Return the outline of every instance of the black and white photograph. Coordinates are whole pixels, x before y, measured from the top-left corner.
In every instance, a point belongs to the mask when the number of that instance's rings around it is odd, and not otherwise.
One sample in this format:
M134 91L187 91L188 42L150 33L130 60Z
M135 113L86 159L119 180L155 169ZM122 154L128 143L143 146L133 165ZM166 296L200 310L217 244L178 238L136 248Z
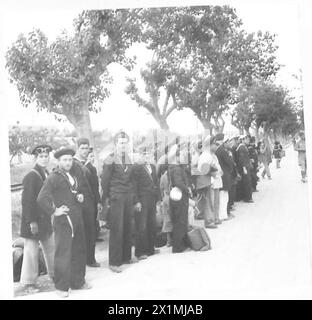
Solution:
M307 1L184 1L114 1L90 3L33 2L6 1L0 14L1 78L1 172L1 259L9 262L0 269L4 280L3 298L19 300L193 300L246 299L312 299L312 251L310 166L312 149L311 80L311 73L306 64L312 29L310 22L311 6Z

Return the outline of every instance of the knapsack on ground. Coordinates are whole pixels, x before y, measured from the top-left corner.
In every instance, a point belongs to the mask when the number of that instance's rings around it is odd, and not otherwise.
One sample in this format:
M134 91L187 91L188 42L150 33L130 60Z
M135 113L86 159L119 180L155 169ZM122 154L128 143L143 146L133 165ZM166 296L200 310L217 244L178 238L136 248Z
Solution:
M193 227L187 234L189 242L191 249L195 251L199 251L210 250L211 248L211 241L206 231L203 227Z

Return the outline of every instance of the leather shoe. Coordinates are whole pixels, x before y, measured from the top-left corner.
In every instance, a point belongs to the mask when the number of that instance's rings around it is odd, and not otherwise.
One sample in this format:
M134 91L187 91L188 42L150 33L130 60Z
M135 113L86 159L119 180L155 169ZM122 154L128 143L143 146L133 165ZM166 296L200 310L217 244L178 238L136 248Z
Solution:
M139 261L138 258L134 257L133 258L123 263L127 264L131 264L136 263Z
M69 296L69 292L68 291L56 290L56 294L61 298L67 298Z
M88 290L92 288L92 287L89 283L85 282L81 287L76 289L77 288L72 288L72 290Z
M119 273L121 273L123 271L121 267L120 266L116 266L110 265L109 268L112 272Z
M96 268L101 266L100 263L96 262L95 262L91 264L87 264L87 266Z
M138 259L139 260L144 260L148 258L148 256L146 255L141 255L143 256L139 256Z

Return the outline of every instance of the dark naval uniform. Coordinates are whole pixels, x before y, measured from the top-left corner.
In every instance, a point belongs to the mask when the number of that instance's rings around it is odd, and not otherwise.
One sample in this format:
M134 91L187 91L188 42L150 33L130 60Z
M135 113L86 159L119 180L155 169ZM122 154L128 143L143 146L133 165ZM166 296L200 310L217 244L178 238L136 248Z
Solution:
M95 206L95 202L96 196L93 191L91 187L90 182L92 179L92 175L89 169L81 162L78 159L74 158L72 169L70 171L73 175L77 177L78 181L81 186L84 197L84 201L82 205L83 215L82 215L84 223L85 231L86 246L87 262L88 265L93 265L96 261L95 257L96 235L96 219L97 207Z
M54 216L53 225L55 236L54 280L56 289L67 292L69 288L78 289L84 285L85 281L86 255L85 238L81 204L76 199L76 194L82 193L77 177L73 176L75 183L72 185L66 173L60 169L55 169L46 180L38 196L37 201L39 205L46 213L49 217L53 215L55 208L64 205L69 208L68 215Z
M52 227L51 220L50 216L47 216L43 210L38 206L36 201L39 193L47 176L48 176L48 172L42 168L38 165L34 165L36 166L24 177L23 181L22 204L21 228L20 232L20 236L24 238L38 240L44 240L52 235ZM35 235L32 234L30 228L30 223L35 221L38 225L39 232Z
M216 155L218 159L220 165L223 172L222 179L223 186L222 189L228 192L229 200L227 206L227 212L229 216L230 212L229 209L233 198L231 193L233 186L233 176L232 176L234 169L234 162L229 152L224 146L225 145L221 145L217 148L216 153Z
M143 255L154 255L156 235L156 204L160 199L160 192L159 183L156 172L156 167L153 165L148 166L144 164L137 164L133 166L133 171L136 182L137 189L136 191L139 201L142 205L142 210L135 213L136 236L135 247L135 256L139 257Z
M172 235L172 252L176 253L183 252L187 248L188 244L187 238L188 224L189 193L189 181L185 170L185 166L172 164L173 165L169 165L169 177L170 183L172 187L178 187L182 192L182 197L180 201L174 201L170 199L170 210L171 218L173 226Z
M257 184L259 179L257 175L258 169L258 155L257 150L254 144L250 144L248 147L249 156L251 160L251 179L252 189L254 192L257 188Z
M115 153L111 153L104 162L101 178L102 193L102 201L104 205L107 199L109 199L110 205L110 211L108 217L108 223L110 228L109 239L109 266L120 266L125 263L128 263L131 259L132 235L133 211L134 204L138 202L135 192L136 188L136 182L133 175L133 166L127 154L122 160Z
M89 170L90 174L88 176L89 185L90 185L92 192L94 196L94 203L95 213L94 218L96 229L96 239L99 233L99 226L97 218L97 207L98 203L101 203L101 198L99 190L99 179L96 167L89 162L89 163L86 164L86 166Z
M234 204L236 200L236 190L238 174L235 160L234 158L232 149L227 150L229 156L232 163L231 180L231 186L229 192L228 215L230 213L230 209Z
M253 200L252 199L252 195L251 174L251 164L248 150L246 146L244 144L240 144L237 149L237 167L238 171L242 178L241 183L240 181L241 187L241 192L242 200L247 201ZM244 173L244 168L246 169L247 173Z

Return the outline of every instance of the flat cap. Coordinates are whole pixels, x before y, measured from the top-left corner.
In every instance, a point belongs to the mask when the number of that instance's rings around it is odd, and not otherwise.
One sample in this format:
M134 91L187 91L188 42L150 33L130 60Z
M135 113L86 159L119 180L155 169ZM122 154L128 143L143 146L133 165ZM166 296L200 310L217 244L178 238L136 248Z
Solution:
M51 152L52 151L52 147L50 145L44 144L39 145L35 146L31 152L32 155L36 155L44 152L47 153Z
M65 155L69 155L73 156L75 155L75 151L71 148L64 148L57 150L54 155L55 158L58 159L62 156Z

